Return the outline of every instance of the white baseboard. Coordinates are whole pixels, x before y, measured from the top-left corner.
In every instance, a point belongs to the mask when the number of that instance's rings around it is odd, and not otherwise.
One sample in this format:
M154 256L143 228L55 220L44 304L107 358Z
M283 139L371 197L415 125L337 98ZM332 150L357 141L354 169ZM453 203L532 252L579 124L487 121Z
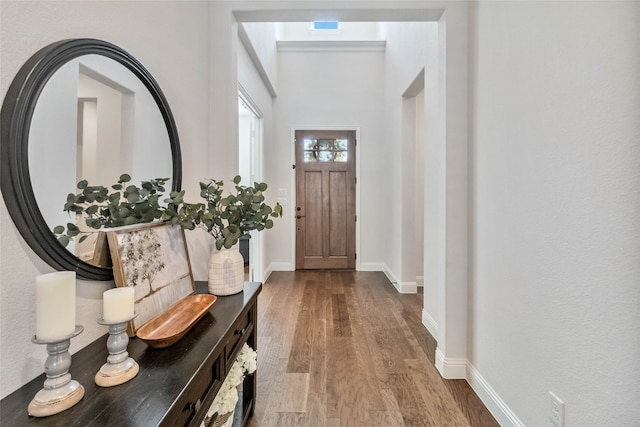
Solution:
M448 379L466 379L466 374L467 358L445 358L440 348L437 348L435 356L435 365L443 378Z
M271 263L265 271L264 276L261 282L265 283L273 271L293 271L295 270L291 265L290 263L282 262L274 262L276 263Z
M264 276L261 281L263 283L265 283L266 282L273 271L271 268L269 268L265 271Z
M422 323L433 337L437 340L438 329L438 325L434 318L424 309L422 311Z
M467 363L467 381L487 408L496 419L500 426L526 427L525 425L500 397L497 393L482 376L479 372L471 363Z
M398 289L397 285L399 281L395 275L393 273L386 265L387 264L382 264L383 268L382 270L385 274L391 283Z
M383 263L360 263L360 271L382 271L386 276L391 283L398 292L404 294L417 294L417 286L415 282L400 282L390 269Z
M295 271L295 268L291 263L287 262L274 262L269 265L269 266L268 270L273 271Z
M358 271L385 271L386 268L384 263L369 263L361 262L358 267Z
M417 287L423 287L424 285L424 276L416 276L416 283Z
M398 282L394 284L394 285L398 292L402 294L417 294L417 286L415 282Z

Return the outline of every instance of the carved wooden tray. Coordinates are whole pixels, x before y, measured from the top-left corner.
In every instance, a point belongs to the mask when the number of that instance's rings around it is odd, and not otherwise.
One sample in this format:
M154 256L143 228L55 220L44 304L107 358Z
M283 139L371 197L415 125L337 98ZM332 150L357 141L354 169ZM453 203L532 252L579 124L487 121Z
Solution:
M137 330L136 335L149 346L155 348L161 348L169 346L173 344L177 341L205 314L218 297L208 294L197 294L188 296L184 298L164 312L156 316L143 325Z

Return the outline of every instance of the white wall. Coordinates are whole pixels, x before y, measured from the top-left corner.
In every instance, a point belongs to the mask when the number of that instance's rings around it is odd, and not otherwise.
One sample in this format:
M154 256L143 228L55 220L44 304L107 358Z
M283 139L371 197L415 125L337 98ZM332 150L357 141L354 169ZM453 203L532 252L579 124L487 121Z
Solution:
M271 152L275 143L273 137L273 101L270 93L243 44L239 44L238 53L238 81L250 99L261 115L262 135L262 146L260 150L261 154L257 156L262 162L257 168L261 181L268 183L269 187L265 193L266 203L272 206L277 202L278 188L277 182L272 179L272 170L270 166ZM287 224L281 219L274 219L274 228L266 232L258 233L258 244L252 244L252 247L258 246L262 254L258 262L252 266L255 275L254 280L266 280L268 273L267 269L277 258L278 248L283 245L278 242L274 235L278 229L285 228ZM265 24L269 29L271 25Z
M46 2L21 2L1 1L0 6L0 81L2 98L20 66L37 50L54 41L77 37L95 37L114 43L135 56L155 77L167 98L176 120L181 139L183 160L183 187L196 195L198 191L198 180L207 175L207 154L209 99L208 95L209 75L209 5L205 2ZM9 217L3 200L1 204L0 312L0 398L42 373L46 354L44 347L31 343L30 338L35 334L34 283L36 275L53 270L41 261L23 241ZM85 327L85 331L71 342L71 351L75 352L107 331L95 322L102 310L102 292L113 286L113 282L94 282L79 280L77 290L77 321ZM51 163L48 172L52 177L56 177L56 163ZM200 255L191 251L192 261Z
M256 56L251 58L254 63L253 67L259 67L262 72L261 78L265 79L263 83L272 89L274 93L277 93L278 79L277 65L276 28L277 24L268 22L260 22L256 23L245 23L241 24L249 39L252 51Z
M424 69L424 79L437 75L438 35L438 23L383 23L383 33L387 40L385 71L385 136L388 141L397 140L402 133L402 111L403 95L414 83ZM425 187L416 185L414 179L416 172L424 169L424 156L420 164L415 164L415 154L420 153L423 157L426 143L430 147L438 146L438 140L432 136L425 142L425 102L438 103L438 94L429 86L429 94L420 96L421 105L414 107L413 115L420 111L421 120L417 121L413 116L414 125L420 123L422 127L414 131L414 141L411 147L413 154L409 156L399 150L400 144L388 144L386 157L392 160L392 170L389 179L393 180L394 195L395 199L392 203L398 206L406 206L416 200L412 195L421 190L420 201L424 200ZM415 234L418 229L415 222L416 211L412 208L402 209L401 220L389 224L388 239L394 243L387 246L386 260L391 271L396 272L399 282L415 282L419 264L423 264L423 255L415 251L410 236ZM424 303L433 309L427 313L433 319L437 319L436 294L438 263L437 248L440 244L436 230L441 227L434 219L423 226L428 232L424 242L427 256L424 269L421 265L419 269L424 278L425 296L430 298ZM436 218L441 205L437 198L437 188L433 187L438 184L437 172L432 169L428 173L429 188L434 189L426 194L425 219ZM431 156L428 163L432 165L442 163ZM412 260L406 268L401 267L406 257ZM412 170L412 175L402 182L402 175ZM431 112L429 124L432 130L435 114ZM415 142L419 136L422 142L418 152Z
M384 261L384 249L388 215L382 207L388 206L390 191L384 171L389 167L382 153L383 147L386 143L383 137L383 86L384 52L352 52L325 51L321 52L282 52L278 53L279 87L278 97L275 101L275 117L274 140L279 142L264 155L272 174L271 178L277 187L290 188L293 181L291 128L312 129L317 127L360 128L360 138L356 149L360 151L360 166L358 176L361 198L361 211L357 225L363 231L361 235L361 251L357 258L363 263L380 263ZM290 242L294 218L294 194L289 194L290 203L283 221L273 233L279 242ZM273 259L294 261L289 244L281 244Z
M548 391L552 391L566 402L566 426L636 426L640 421L640 168L640 2L585 2L477 2L471 15L472 77L471 121L473 201L469 360L521 421L526 426L548 426Z

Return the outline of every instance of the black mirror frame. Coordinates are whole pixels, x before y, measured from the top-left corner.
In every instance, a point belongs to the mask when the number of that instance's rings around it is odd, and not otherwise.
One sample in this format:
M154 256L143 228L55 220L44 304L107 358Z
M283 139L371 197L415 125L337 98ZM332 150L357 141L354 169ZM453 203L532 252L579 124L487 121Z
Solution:
M98 39L81 38L64 40L50 44L33 55L21 68L9 87L2 105L0 121L0 144L1 190L10 215L23 238L36 254L48 264L57 270L75 271L78 276L90 280L113 280L113 269L94 266L79 259L60 244L42 216L33 192L29 170L28 151L29 133L33 112L41 92L52 75L63 65L69 61L82 55L95 54L111 58L127 68L141 80L156 102L166 125L172 153L172 190L179 191L181 187L182 171L180 146L176 124L166 99L156 81L141 63L128 53L115 45Z

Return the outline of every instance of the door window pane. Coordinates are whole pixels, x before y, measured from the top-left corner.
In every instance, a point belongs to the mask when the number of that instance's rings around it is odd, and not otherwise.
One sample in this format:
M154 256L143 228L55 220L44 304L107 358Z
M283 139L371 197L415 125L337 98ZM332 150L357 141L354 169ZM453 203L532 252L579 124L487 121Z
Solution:
M303 141L304 153L304 162L347 162L348 139L306 139Z

